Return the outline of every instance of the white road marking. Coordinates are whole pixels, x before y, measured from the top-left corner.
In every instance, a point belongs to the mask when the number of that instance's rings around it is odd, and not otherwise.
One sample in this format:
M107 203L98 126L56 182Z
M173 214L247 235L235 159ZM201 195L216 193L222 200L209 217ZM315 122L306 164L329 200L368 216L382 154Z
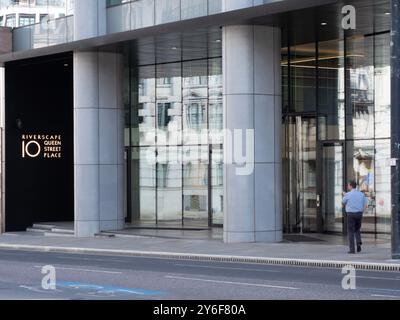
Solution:
M359 289L365 290L376 291L385 292L389 292L400 293L400 290L396 289L391 289L375 288L361 288Z
M34 292L39 293L49 293L49 291L42 290L34 287L27 286L21 285L22 286L18 286L23 289L27 289Z
M375 277L361 276L357 276L357 279L368 279L383 280L398 281L400 281L400 278L391 278L379 277Z
M89 261L106 262L127 262L123 260L109 259L105 259L87 258L72 257L62 256L58 256L55 258L69 260L75 260L80 261L80 260L85 261Z
M236 270L247 271L264 272L277 273L281 273L281 271L273 270L254 269L239 268L229 267L221 267L213 266L195 265L177 264L174 265L180 267L199 268L218 269L223 269Z
M55 266L55 269L58 270L78 271L85 272L103 273L110 274L122 274L122 272L112 271L101 270L87 269L79 268L63 267ZM35 266L35 268L42 268L42 266Z
M374 294L370 295L373 297L391 298L394 298L399 299L400 297L400 296L383 295Z
M192 281L207 282L236 285L260 287L278 289L294 290L298 290L299 288L292 287L278 286L269 285L261 284L249 283L235 282L216 280L206 279L194 278L190 278L175 276L166 276L165 278L171 279L182 280Z

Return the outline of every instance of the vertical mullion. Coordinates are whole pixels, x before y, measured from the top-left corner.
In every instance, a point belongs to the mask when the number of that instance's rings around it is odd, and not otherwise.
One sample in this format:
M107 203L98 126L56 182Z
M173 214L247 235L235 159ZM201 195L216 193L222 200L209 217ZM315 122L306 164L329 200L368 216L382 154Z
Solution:
M154 81L155 89L154 87L155 101L155 123L154 127L155 131L155 151L154 149L156 159L155 166L155 215L156 227L158 224L158 172L159 167L158 158L158 138L157 134L158 130L158 100L157 91L158 93L157 87L158 71L157 62L154 66Z

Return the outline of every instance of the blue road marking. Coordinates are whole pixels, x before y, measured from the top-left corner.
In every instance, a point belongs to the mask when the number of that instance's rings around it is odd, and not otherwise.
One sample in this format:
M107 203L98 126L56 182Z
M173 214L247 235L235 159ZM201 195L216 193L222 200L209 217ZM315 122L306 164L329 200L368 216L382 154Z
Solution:
M84 290L95 290L99 293L114 293L139 295L144 296L148 296L163 295L164 293L160 291L147 290L138 288L128 288L112 286L105 286L93 284L89 284L77 282L72 282L56 281L56 287L67 288L71 289Z

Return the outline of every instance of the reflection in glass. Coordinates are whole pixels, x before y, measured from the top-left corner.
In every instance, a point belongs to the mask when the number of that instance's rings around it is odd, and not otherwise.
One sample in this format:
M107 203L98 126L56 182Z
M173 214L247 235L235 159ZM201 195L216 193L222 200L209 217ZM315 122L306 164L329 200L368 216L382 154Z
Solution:
M181 15L182 19L188 19L207 15L207 0L181 0L182 13Z
M391 200L390 163L391 108L390 27L390 15L386 20L386 29L382 29L383 25L374 25L382 32L365 35L353 33L331 33L330 22L322 28L318 38L308 37L293 25L288 25L282 43L282 90L284 123L283 134L285 145L282 155L284 167L284 227L287 232L318 231L342 231L343 224L341 202L341 193L346 180L355 179L370 201L365 217L363 232L370 232L383 239L387 240L390 233ZM304 164L311 160L318 164L317 186L320 197L318 212L310 210L313 199L306 199L305 182L315 180L315 170L305 169ZM316 119L318 133L314 143L318 148L316 153L306 151L302 137L305 133L308 140L314 140L314 134L305 130L306 119ZM383 18L377 11L370 26ZM311 217L317 217L317 225L310 219L306 221L308 207ZM311 150L315 150L316 146L308 146Z
M373 37L353 37L347 39L347 69L346 80L349 86L348 106L346 111L347 121L347 139L359 139L374 138L374 132L374 56Z
M157 136L157 145L180 145L182 142L181 138L182 126L182 88L181 63L173 63L175 64L157 65L156 92L156 108L157 118L156 122Z
M156 24L169 23L167 22L179 21L180 19L180 0L156 0L156 6L155 4L156 12Z
M154 0L142 0L138 1L131 2L131 18L130 20L132 24L130 29L136 29L148 27L154 25Z
M209 223L208 206L208 146L204 146L200 147L196 146L187 146L183 148L183 194L184 224L185 226L208 227Z
M182 147L171 146L173 147L159 147L157 154L157 219L158 223L162 223L176 225L182 223Z
M290 59L290 77L291 81L290 86L290 95L291 99L290 104L290 112L309 112L316 111L316 69L317 71L316 62L316 56L315 43L309 43L296 45L290 47L290 55L288 48L283 48L282 53ZM285 68L289 65L288 61L283 60L281 65Z
M73 14L74 6L74 0L27 0L23 1L9 0L0 0L0 17L6 17L5 24L9 27L22 27L32 25L41 22L58 19Z
M135 155L130 162L129 172L132 177L128 184L130 195L130 202L128 206L132 212L128 217L132 216L132 222L136 223L151 222L155 225L166 225L172 227L192 226L206 228L213 224L223 225L223 165L222 130L223 126L222 105L222 58L204 59L143 66L136 66L132 60L126 60L125 73L125 90L124 99L126 107L127 130L131 132L126 136L126 143L134 148ZM210 164L210 143L215 143L214 163ZM209 141L207 131L208 127L214 131L216 139ZM146 162L145 158L150 153L154 161ZM183 128L187 134L184 138L182 135Z
M156 115L155 111L156 89L155 66L147 66L143 67L132 69L133 76L131 86L132 84L132 120L131 118L132 128L131 133L132 145L137 146L141 145L146 146L150 146L155 144Z
M206 60L199 60L201 61L183 62L183 69L183 128L187 134L184 137L184 144L190 145L207 144L207 139L201 139L201 135L202 131L206 130L208 121L207 116L208 94L208 66Z
M209 119L210 141L211 144L223 144L223 136L222 132L223 128L223 92L222 69L222 61L220 57L215 59L209 59L209 75L208 79L209 91Z
M369 201L369 207L365 212L363 224L363 232L375 232L375 146L373 140L356 140L356 141L347 141L347 175L349 180L355 180L358 184L359 190L363 192Z
M391 120L391 78L390 45L390 33L375 36L375 131L375 138L389 138L391 134L390 126Z
M326 140L345 139L345 94L344 71L344 46L343 41L334 40L332 41L320 42L318 50L319 54L318 61L319 70L318 87L319 91L318 96L318 112L320 132L320 140Z
M377 224L378 237L386 238L390 240L391 228L391 168L390 164L391 154L391 141L388 139L384 140L376 140L375 171L376 175L375 184L376 191L375 192L375 197Z
M321 207L324 231L326 232L343 233L343 208L342 203L344 183L343 158L343 147L339 145L327 145L323 147L322 156L322 182L324 187L323 190L321 202Z
M148 148L143 148L136 147L132 148L131 179L131 199L132 221L133 222L149 223L156 222L156 181L155 148L152 147Z
M224 211L223 203L224 199L223 180L223 145L212 145L211 160L211 213L212 225L223 225L224 219L223 213Z

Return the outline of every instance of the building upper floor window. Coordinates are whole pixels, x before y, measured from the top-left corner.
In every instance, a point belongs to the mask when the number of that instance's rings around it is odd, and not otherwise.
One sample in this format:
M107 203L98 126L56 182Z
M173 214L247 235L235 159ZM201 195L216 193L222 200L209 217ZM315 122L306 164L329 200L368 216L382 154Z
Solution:
M10 27L21 27L31 25L41 21L42 21L45 16L48 20L52 20L68 16L73 14L75 0L0 0L0 16L4 17L3 25ZM10 16L8 20L6 18Z
M16 27L16 15L14 14L10 14L12 15L7 15L6 18L6 27L12 27L10 28Z
M23 26L30 25L35 23L35 15L33 14L20 14L19 17L19 26Z

